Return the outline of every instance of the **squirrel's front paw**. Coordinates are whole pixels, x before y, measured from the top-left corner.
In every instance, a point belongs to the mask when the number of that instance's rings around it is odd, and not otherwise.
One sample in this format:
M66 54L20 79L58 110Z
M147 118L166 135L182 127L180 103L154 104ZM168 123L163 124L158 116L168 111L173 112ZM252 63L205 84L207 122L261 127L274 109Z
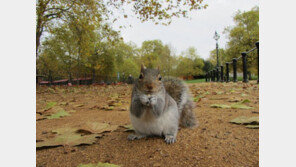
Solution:
M149 96L149 100L151 105L155 105L157 102L157 98L155 96L151 96L150 98Z
M166 137L165 135L165 141L167 144L171 144L176 142L176 137L175 137L171 135L167 135Z
M148 97L146 96L142 96L139 98L142 104L148 106L150 105L150 101Z

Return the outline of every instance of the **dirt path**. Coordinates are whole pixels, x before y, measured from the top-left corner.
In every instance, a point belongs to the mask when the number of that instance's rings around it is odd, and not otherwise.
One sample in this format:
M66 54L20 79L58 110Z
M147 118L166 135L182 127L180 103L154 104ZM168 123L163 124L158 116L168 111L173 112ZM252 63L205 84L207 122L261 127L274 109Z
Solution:
M127 136L132 132L125 132L125 128L119 126L115 131L103 133L102 137L96 139L95 143L90 145L70 146L63 146L48 148L37 149L37 157L36 161L38 167L45 166L55 167L62 166L68 167L71 166L75 167L80 164L84 164L102 162L106 162L126 167L141 166L168 166L172 167L187 166L196 166L205 167L216 166L218 167L259 166L259 129L249 129L242 125L231 124L229 121L239 116L245 116L250 117L259 116L259 104L258 85L252 82L247 84L241 83L211 83L189 84L193 97L202 96L196 99L196 107L195 112L199 122L199 127L195 129L180 129L177 138L177 142L171 145L167 145L162 138L151 138L134 141L128 141ZM131 86L127 85L119 85L117 86L86 86L67 88L55 87L57 88L37 88L37 112L43 115L37 114L38 121L36 123L37 127L36 131L37 143L50 137L52 130L63 127L79 127L84 123L89 121L96 122L107 123L111 125L130 125L128 106L129 108L131 92ZM67 111L76 110L71 115L56 119L43 119L46 112L50 113L52 109L45 111L43 110L48 102L57 102L56 106L60 107ZM243 100L251 101L245 104L252 109L215 108L209 107L213 104L225 104L230 106ZM117 104L111 107L107 104L114 103L114 99Z

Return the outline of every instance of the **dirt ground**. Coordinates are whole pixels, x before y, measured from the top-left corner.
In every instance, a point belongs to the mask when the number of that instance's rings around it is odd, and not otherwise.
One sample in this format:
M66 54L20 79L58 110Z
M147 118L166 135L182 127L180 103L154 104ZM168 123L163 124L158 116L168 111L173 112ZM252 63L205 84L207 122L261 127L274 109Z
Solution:
M102 133L102 137L96 139L94 144L84 144L76 146L67 146L47 147L37 148L36 162L38 167L57 167L61 166L66 167L75 167L81 164L104 162L119 165L124 167L153 166L163 166L178 167L182 166L217 167L244 167L259 166L259 129L250 129L242 125L233 124L228 121L240 116L254 117L259 116L259 85L254 82L246 83L237 82L239 83L203 83L189 84L191 92L196 101L196 107L194 111L199 122L199 126L194 129L187 129L181 128L177 136L177 142L173 144L169 145L165 143L163 138L157 137L144 139L133 141L128 141L127 137L131 132L126 132L125 128L121 126L130 124L129 113L129 109L132 85L87 86L71 87L37 87L36 139L36 143L41 142L52 136L51 130L63 127L78 127L88 121L95 122L106 123L119 126L113 131ZM57 102L56 105L62 108L66 111L76 111L67 116L55 119L45 119L53 109L44 110L48 102ZM250 101L245 104L252 109L216 108L211 107L212 104L220 104L231 105L244 100Z

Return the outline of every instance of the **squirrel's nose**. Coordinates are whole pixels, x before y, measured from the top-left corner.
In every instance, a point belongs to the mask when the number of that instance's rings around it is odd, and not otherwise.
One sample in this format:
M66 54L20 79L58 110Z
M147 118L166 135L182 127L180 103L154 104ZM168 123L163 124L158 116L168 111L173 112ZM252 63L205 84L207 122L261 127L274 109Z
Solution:
M146 85L147 89L152 90L153 88L153 86L151 85Z

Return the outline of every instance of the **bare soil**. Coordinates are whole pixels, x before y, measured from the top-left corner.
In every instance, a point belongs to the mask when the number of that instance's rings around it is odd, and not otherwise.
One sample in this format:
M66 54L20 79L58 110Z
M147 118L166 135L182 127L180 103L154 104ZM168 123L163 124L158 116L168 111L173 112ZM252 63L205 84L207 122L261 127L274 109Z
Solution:
M217 167L259 166L259 129L249 129L242 125L231 124L229 121L239 116L249 116L247 117L259 116L259 85L254 82L248 83L203 83L189 84L190 90L194 97L202 94L202 98L198 99L196 103L196 107L194 111L199 122L199 126L194 129L181 128L177 136L177 142L173 144L169 145L165 143L163 138L157 137L144 139L133 141L128 141L127 137L131 132L125 132L126 128L118 127L115 131L103 133L103 137L97 139L95 143L90 145L70 146L63 146L48 148L37 149L36 163L38 167L57 167L61 166L66 167L75 167L80 164L84 164L102 162L106 162L126 167L143 166L163 166L178 167L182 166ZM36 143L51 137L49 132L60 127L77 127L88 121L92 121L104 123L108 123L112 125L130 125L129 112L132 85L110 85L108 86L50 87L37 87L36 138ZM56 119L43 119L47 112L51 110L43 111L48 102L55 102L67 111L76 110L71 115ZM245 104L253 109L210 108L211 104L224 104L229 105L247 99L251 102ZM112 103L115 98L117 104L112 108L108 108L108 104Z

